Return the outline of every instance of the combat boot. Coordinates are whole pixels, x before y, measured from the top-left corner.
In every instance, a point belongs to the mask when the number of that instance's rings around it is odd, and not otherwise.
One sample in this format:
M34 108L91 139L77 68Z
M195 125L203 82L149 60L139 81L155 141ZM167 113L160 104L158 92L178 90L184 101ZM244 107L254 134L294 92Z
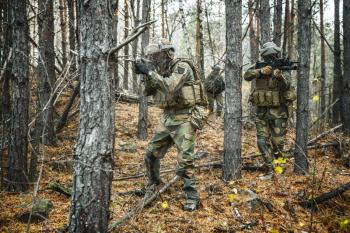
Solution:
M146 174L148 181L147 186L158 185L162 183L162 181L160 177L160 159L155 157L149 152L148 151L144 159L145 162Z
M183 179L184 184L183 189L185 196L186 201L183 207L184 210L187 211L193 211L198 209L200 202L199 196L196 187L196 181L195 177L189 178L185 176Z

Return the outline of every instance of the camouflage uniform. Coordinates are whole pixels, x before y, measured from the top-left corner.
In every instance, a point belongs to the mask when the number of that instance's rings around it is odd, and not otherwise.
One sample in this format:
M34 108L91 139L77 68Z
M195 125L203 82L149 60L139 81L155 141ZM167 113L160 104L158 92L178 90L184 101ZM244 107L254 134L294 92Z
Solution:
M222 114L224 102L223 90L219 93L216 93L216 90L220 87L216 87L218 86L218 84L224 83L224 79L222 75L218 74L215 74L215 71L212 71L205 80L205 85L207 93L209 105L209 108L210 112L214 112L214 104L216 100L216 102L217 107L216 112L217 116L221 116Z
M272 154L277 157L280 156L283 149L288 117L288 110L287 103L284 97L284 93L290 89L290 83L286 71L280 80L278 80L272 75L266 76L253 66L248 69L244 75L244 79L247 81L251 81L256 78L256 88L251 95L250 99L257 108L256 126L257 134L257 142L260 153L264 156L266 162L271 162L272 158ZM259 97L256 98L257 94L259 91L271 93L276 90L280 103L273 104L265 103L267 104L260 103L256 103ZM271 140L272 145L269 144Z
M147 149L145 160L146 168L150 184L158 184L161 182L159 173L160 165L160 160L166 153L171 146L175 145L179 155L176 174L183 178L183 189L186 199L186 203L193 203L198 204L199 196L196 187L196 181L193 169L193 161L196 133L197 129L202 127L202 119L196 118L196 113L201 113L200 116L204 116L203 108L199 106L196 101L186 100L186 90L190 90L194 89L195 78L193 70L189 63L173 59L169 65L169 71L162 75L152 71L146 80L145 90L147 95L153 95L156 106L164 109L159 125L156 129Z

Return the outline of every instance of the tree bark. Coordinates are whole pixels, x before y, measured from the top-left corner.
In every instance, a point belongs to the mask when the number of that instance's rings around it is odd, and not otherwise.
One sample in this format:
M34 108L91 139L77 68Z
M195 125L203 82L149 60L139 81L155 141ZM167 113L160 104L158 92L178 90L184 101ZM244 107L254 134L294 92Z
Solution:
M166 38L166 30L165 26L166 28L165 17L165 0L161 0L161 32L162 38Z
M241 177L241 125L242 109L241 100L242 96L241 91L241 77L242 55L242 43L241 39L242 35L242 0L225 0L226 10L226 44L227 50L225 72L226 81L225 100L226 105L225 109L224 122L225 129L224 136L224 157L223 178L226 182L233 179L237 179Z
M261 44L265 44L267 42L271 41L270 22L270 5L269 0L260 0L260 22L261 40Z
M140 93L139 113L138 122L138 132L137 134L138 138L143 140L147 138L148 115L148 97L144 95L144 84L141 84ZM146 23L150 20L151 4L151 0L143 0L142 7L142 23ZM144 52L143 49L148 45L149 41L150 33L148 28L142 35L141 42L142 54L143 56Z
M321 103L321 112L324 112L326 107L326 59L325 43L324 36L324 12L323 14L324 8L324 1L322 0L320 0L320 27L321 39L320 37L321 43L321 78L320 76L321 82L321 99L320 97Z
M342 90L342 75L341 58L340 37L340 25L339 4L339 0L335 0L334 3L335 10L334 15L335 13L334 28L334 57L333 78L333 100L334 102L337 98L338 99L340 100L333 106L332 113L332 122L333 126L339 124L340 120L340 114L342 103L341 88Z
M9 148L8 175L8 179L9 183L8 188L9 191L25 191L28 187L27 161L28 145L27 132L28 134L29 108L29 57L28 32L26 2L21 0L14 0L9 1L10 7L10 17L12 20L12 42L13 56L12 60L13 64L11 72L12 90L12 98L11 121L10 125Z
M310 65L309 67L311 44L311 7L311 0L303 0L305 1L298 0L298 17L299 21L298 28L298 43L299 63L297 89L297 100L296 123L296 149L294 153L295 161L294 172L298 174L304 174L308 172L308 162L307 158L308 154L307 150L308 132L309 103L309 79Z
M125 21L124 30L124 38L125 40L128 36L129 34L129 5L128 0L125 0L124 3L124 23ZM124 65L123 69L124 71L123 84L123 88L124 90L128 90L129 82L129 63L128 59L126 59L124 61ZM129 54L129 45L126 45L124 48L124 53L125 59Z
M189 58L193 59L193 56L191 46L190 39L186 26L186 21L185 17L184 10L183 0L179 0L179 8L180 20L182 28L184 34L184 38L185 40L187 53L189 57Z
M281 46L282 36L282 17L283 5L283 1L281 0L274 0L274 12L273 21L274 25L273 32L273 39L274 43L280 47Z
M342 93L343 99L343 108L341 112L343 124L344 131L347 133L350 133L350 65L349 67L350 61L350 0L343 0L343 35L344 33L343 40L344 49L343 54L344 74L343 79L343 83L342 87L343 87Z
M41 143L48 144L54 143L55 139L54 125L53 106L52 98L50 99L55 83L55 59L54 36L54 24L53 5L53 1L39 0L38 3L38 10L42 13L38 15L39 46L38 48L40 56L38 64L37 78L38 86L38 103L37 112L39 113L38 122L38 127L37 129L41 138Z
M202 4L202 0L197 0L197 4L196 25L196 61L197 67L198 67L202 77L203 78L205 77L204 70L204 53L203 34L202 15L203 11Z
M60 21L61 33L62 54L62 56L63 67L65 67L67 63L68 57L68 49L67 30L67 5L66 0L59 0Z
M216 64L215 54L214 49L214 45L211 33L211 30L209 22L209 18L208 7L205 1L206 0L203 0L205 8L205 12L206 20L207 30L209 42L210 50L211 50L211 54L213 62L213 64Z
M81 95L79 129L74 158L74 165L72 199L70 214L69 231L79 233L88 232L107 232L108 226L110 197L111 193L111 183L113 175L114 145L114 130L115 116L113 82L114 69L107 63L107 59L110 49L115 45L115 35L112 34L114 24L113 19L109 14L109 2L102 0L97 0L93 1L78 1L78 27L81 45L79 54L81 63L80 90Z

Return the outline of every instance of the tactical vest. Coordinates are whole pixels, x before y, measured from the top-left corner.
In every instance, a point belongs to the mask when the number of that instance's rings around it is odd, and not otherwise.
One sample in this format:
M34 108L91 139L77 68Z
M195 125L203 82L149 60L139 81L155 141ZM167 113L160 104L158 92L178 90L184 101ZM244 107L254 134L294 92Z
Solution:
M256 78L256 87L254 91L252 93L250 97L250 101L256 106L261 107L276 107L280 106L283 101L280 90L278 88L278 81L274 78L272 78L268 76L260 78Z
M170 68L171 73L173 72L179 62L184 62L188 64L193 72L194 80L186 81L184 85L175 93L169 94L171 93L165 93L161 90L157 90L153 98L155 103L158 107L163 109L167 108L180 109L189 108L198 105L207 106L208 103L207 98L201 77L198 71L194 66L191 61L186 59L182 59L178 58L172 64ZM182 78L179 75L178 79ZM177 80L174 81L177 82Z

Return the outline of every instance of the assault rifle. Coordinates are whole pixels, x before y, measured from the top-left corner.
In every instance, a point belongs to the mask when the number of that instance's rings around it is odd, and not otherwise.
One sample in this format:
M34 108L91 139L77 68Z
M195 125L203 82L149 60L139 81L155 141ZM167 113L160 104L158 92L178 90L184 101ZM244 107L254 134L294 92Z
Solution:
M294 61L290 61L289 58L279 58L277 59L272 60L274 61L262 62L257 62L255 66L255 69L259 69L264 67L266 66L270 66L273 68L271 69L289 70L297 70L298 68L297 64L300 62Z

